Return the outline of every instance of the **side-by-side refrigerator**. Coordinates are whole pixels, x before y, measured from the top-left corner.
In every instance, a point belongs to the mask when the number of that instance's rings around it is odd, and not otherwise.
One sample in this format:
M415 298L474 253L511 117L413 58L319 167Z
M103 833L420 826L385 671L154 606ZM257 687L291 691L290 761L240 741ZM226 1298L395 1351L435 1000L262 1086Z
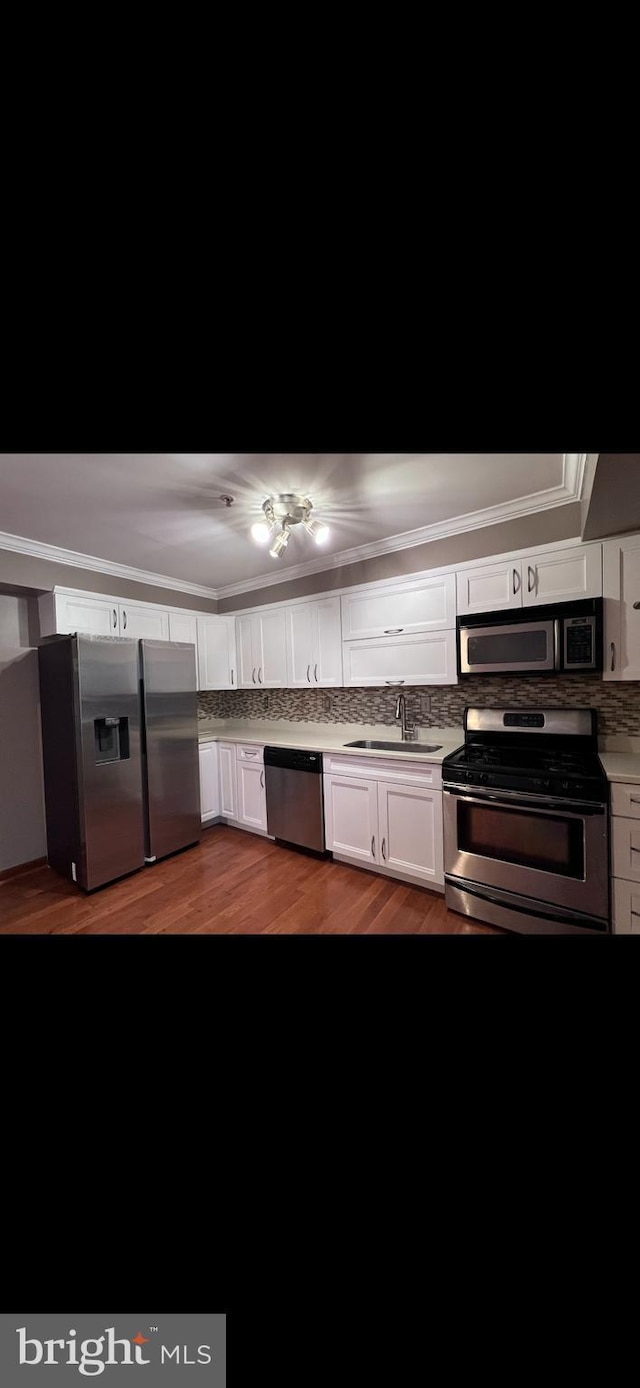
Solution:
M195 648L187 643L78 635L56 637L38 647L48 855L49 865L89 891L199 841L201 835Z

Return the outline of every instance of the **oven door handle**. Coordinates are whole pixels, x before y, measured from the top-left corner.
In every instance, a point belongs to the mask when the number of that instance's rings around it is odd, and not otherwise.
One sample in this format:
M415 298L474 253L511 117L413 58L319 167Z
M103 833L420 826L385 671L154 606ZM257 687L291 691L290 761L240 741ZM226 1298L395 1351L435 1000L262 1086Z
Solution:
M470 795L463 791L458 791L451 787L443 786L443 794L450 795L463 802L481 804L499 804L505 809L516 809L520 808L543 814L551 812L570 818L581 819L589 815L605 815L606 805L590 802L572 802L554 798L530 800L521 796L519 792L483 793Z

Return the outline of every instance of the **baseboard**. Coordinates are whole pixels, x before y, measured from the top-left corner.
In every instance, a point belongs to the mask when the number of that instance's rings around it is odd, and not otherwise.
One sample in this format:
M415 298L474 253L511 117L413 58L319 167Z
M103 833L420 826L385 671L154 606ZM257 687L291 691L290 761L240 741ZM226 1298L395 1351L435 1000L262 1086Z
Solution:
M47 857L42 857L31 861L16 865L7 869L0 871L0 881L6 880L13 877L24 874L47 864Z

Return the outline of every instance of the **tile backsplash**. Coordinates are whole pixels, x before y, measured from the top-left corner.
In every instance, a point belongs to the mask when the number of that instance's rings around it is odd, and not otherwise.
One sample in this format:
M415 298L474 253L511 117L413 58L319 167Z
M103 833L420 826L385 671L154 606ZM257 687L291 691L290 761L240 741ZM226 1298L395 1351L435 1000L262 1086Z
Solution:
M599 675L539 679L475 677L453 686L404 687L408 721L414 721L421 727L462 726L464 707L468 705L503 707L586 706L598 709L598 730L601 735L627 734L640 735L640 682L604 683ZM397 690L382 688L250 690L209 691L198 694L198 718L214 717L246 719L285 720L319 723L353 723L394 725Z

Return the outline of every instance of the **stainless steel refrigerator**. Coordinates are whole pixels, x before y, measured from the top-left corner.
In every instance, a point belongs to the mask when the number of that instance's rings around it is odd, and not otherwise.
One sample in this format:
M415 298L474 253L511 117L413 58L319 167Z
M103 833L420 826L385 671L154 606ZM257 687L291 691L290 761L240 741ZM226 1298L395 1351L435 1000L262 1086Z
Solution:
M49 865L89 891L200 840L201 831L195 650L191 644L76 634L58 637L38 647L48 856Z

